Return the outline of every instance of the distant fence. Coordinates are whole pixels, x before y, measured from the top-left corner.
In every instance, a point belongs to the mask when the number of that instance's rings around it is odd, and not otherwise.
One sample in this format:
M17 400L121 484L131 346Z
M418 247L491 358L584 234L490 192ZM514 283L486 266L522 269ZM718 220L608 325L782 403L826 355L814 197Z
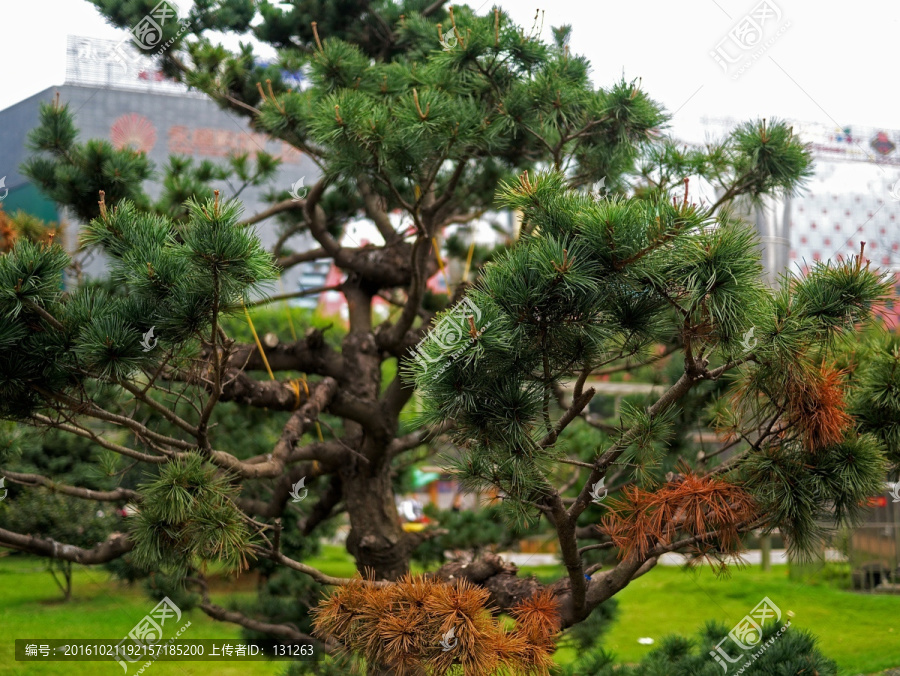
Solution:
M791 579L803 582L829 580L839 586L859 592L870 593L891 593L900 594L900 501L894 503L894 495L887 491L881 495L870 498L864 521L860 525L840 531L831 540L828 546L843 554L840 561L833 560L827 563L821 556L810 562L791 562L790 571ZM825 529L832 524L821 523Z
M859 591L890 593L900 593L900 522L866 523L853 529L850 533L848 545L848 554L851 571L851 579L852 587Z

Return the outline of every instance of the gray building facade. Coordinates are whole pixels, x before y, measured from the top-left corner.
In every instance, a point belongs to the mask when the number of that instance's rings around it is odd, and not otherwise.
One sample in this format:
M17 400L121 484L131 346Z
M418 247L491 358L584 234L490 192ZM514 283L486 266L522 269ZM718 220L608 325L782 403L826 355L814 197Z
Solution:
M10 214L20 208L41 218L65 223L65 244L70 253L76 250L79 225L71 216L41 195L19 171L20 164L30 156L26 146L28 132L38 125L40 103L52 101L58 92L61 104L68 104L79 132L78 140L105 139L117 147L128 146L143 151L154 165L155 174L143 187L154 200L161 194L163 172L172 154L225 164L231 153L247 153L252 157L261 150L280 158L282 163L273 181L261 187L248 186L239 195L245 218L266 209L272 203L264 201L263 194L275 190L289 190L300 178L308 186L316 180L319 170L308 157L282 141L272 139L249 128L244 119L224 110L205 96L164 78L148 59L120 63L97 56L110 41L70 37L66 84L44 90L0 112L0 178L5 178L6 196L0 187L3 208ZM256 224L256 228L264 244L271 249L279 235L274 218ZM296 290L301 277L310 272L298 267L286 272L282 281L286 291ZM89 275L102 275L104 265L101 258L86 260L85 272ZM224 199L233 196L241 186L222 181L214 183ZM297 249L306 248L303 240L299 236L290 242Z

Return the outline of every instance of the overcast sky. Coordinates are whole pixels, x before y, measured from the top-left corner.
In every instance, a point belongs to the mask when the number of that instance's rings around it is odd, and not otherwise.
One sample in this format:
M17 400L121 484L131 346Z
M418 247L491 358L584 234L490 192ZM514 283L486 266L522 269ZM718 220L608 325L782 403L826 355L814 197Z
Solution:
M743 0L709 0L633 2L608 2L604 0L556 0L544 4L543 35L549 40L551 26L573 24L572 51L590 58L595 85L607 86L624 74L628 79L641 77L644 89L673 113L672 132L685 139L700 140L700 119L703 115L748 118L776 116L840 126L855 125L900 129L900 99L897 86L899 2L883 0L858 0L853 3L822 3L774 0L762 4ZM121 39L126 33L108 26L91 4L83 0L2 0L3 39L0 43L0 62L3 66L3 85L0 89L0 110L64 80L66 34ZM501 4L526 31L531 28L538 0L507 0ZM740 56L754 60L744 73L728 61ZM727 73L711 54L718 49L719 61L728 66ZM482 13L490 11L490 0L479 7ZM184 0L177 4L184 9L189 3Z

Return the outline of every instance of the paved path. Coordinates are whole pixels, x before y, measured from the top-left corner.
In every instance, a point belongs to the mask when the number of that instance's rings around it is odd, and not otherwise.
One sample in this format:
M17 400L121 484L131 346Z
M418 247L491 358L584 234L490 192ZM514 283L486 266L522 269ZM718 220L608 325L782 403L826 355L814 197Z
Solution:
M560 565L561 561L558 555L547 553L535 553L503 552L498 554L505 560L518 566ZM736 564L742 560L744 564L755 565L760 565L762 560L761 550L750 550L743 553L741 557L731 557L725 561ZM659 565L668 566L683 566L688 558L684 554L668 553L660 557ZM786 549L772 549L771 554L771 565L781 565L789 563ZM827 561L844 561L847 559L837 550L829 549L825 551Z

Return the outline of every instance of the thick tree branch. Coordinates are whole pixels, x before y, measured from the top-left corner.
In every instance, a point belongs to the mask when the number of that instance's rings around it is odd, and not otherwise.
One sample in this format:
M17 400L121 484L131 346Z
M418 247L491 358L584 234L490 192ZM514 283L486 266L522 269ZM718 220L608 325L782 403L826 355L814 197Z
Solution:
M536 578L531 577L521 578L516 576L518 569L514 564L506 563L499 555L488 553L474 561L468 562L451 562L440 567L433 575L440 580L450 583L459 579L465 579L486 589L491 593L490 603L501 610L509 610L518 603L529 598L544 587Z
M287 211L295 209L303 209L305 205L305 200L286 199L273 205L269 208L250 217L244 220L239 222L239 225L246 226L253 225L274 215Z
M341 355L329 346L324 339L324 330L309 328L302 339L295 342L280 343L272 347L264 347L265 355L270 368L275 372L282 371L297 371L339 378L343 371L343 361ZM265 371L265 364L255 343L233 345L227 363L227 367L257 371Z
M105 563L120 557L133 549L134 544L126 535L114 534L104 542L98 544L91 549L85 549L71 545L60 543L48 538L44 539L16 533L0 528L0 545L11 548L46 557L87 565Z
M226 402L233 401L240 404L280 411L293 411L307 402L321 382L314 383L310 382L307 386L310 392L309 398L302 383L293 380L289 381L269 380L256 380L252 378L243 371L236 369L228 369L226 373L226 381L223 383L221 401Z
M327 252L322 248L318 248L302 252L298 252L276 258L275 264L282 269L287 269L300 263L314 261L330 257Z
M291 456L295 444L318 417L321 412L334 397L338 386L334 379L327 378L310 388L310 396L301 407L294 411L283 428L282 433L269 458L263 462L253 462L241 461L226 452L214 451L209 459L219 466L236 472L245 477L250 478L280 475Z
M586 391L580 394L576 393L572 404L561 417L551 432L544 437L540 444L541 448L546 448L555 443L561 433L575 418L579 416L584 409L590 402L596 392L592 387Z
M568 514L558 492L554 492L552 496L552 520L557 532L560 549L560 554L567 571L571 594L572 613L581 620L589 614L590 609L585 608L587 586L584 574L583 563L579 552L575 533L577 517L573 517Z
M425 279L425 274L428 268L427 263L428 255L433 242L420 235L413 245L412 253L413 269L411 286L408 291L408 297L399 317L389 329L379 332L378 343L388 350L402 340L406 333L412 326L418 314L426 288Z
M386 244L391 244L401 236L394 229L390 221L389 215L382 205L382 200L374 191L370 183L364 177L360 176L356 181L360 195L363 197L365 212L368 217L374 222L379 232L382 236Z
M321 246L337 263L346 259L340 243L327 231L325 214L319 203L326 187L326 183L323 178L311 187L303 206L304 214L308 223L311 233Z
M13 482L28 486L44 486L54 492L88 500L107 502L126 500L138 502L142 499L141 495L135 491L121 487L108 491L99 491L55 482L47 477L36 474L15 472L8 470L0 470L1 475Z
M338 460L332 459L326 467L321 464L308 463L292 466L289 472L273 475L279 478L273 489L271 498L268 502L247 498L238 498L235 502L245 513L268 518L282 517L290 497L293 485L303 477L311 480L331 471ZM319 446L330 446L335 455L346 452L339 442L328 442L328 444L315 444ZM270 455L248 460L247 464L261 464L270 461ZM316 461L320 463L325 461Z

